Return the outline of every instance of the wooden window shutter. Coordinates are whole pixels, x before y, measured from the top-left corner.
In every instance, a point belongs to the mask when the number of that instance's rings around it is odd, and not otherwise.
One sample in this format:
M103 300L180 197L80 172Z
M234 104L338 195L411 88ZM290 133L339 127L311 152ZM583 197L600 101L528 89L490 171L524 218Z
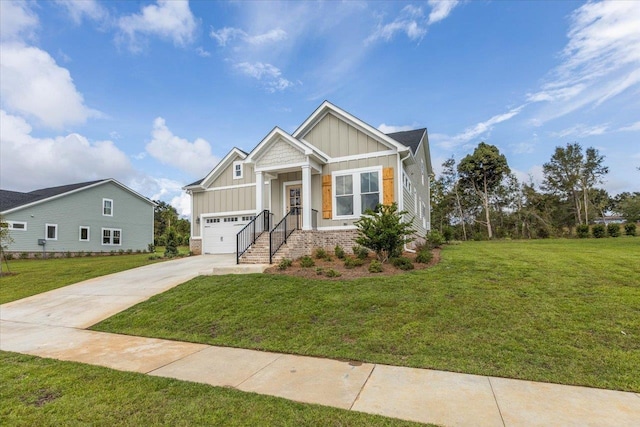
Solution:
M383 205L390 205L395 202L394 195L394 171L393 167L388 167L383 169Z
M322 219L332 219L332 175L323 175L322 178Z

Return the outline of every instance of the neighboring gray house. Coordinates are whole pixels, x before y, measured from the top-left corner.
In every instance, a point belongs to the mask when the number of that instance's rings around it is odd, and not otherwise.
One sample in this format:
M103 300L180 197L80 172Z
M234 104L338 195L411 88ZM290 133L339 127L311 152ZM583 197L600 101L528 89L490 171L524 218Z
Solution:
M183 187L191 195L192 215L191 249L195 253L244 253L247 237L237 238L238 233L248 224L253 234L266 229L270 241L253 242L255 235L250 237L249 246L263 246L262 250L250 248L240 261L251 262L270 261L264 256L265 246L275 253L279 242L273 243L284 230L272 230L291 211L296 217L287 230L296 229L284 248L286 257L296 258L310 252L315 247L325 247L332 250L336 243L350 250L356 235L354 223L366 209L375 207L378 203L389 204L396 202L401 210L408 210L418 237L422 239L430 228L430 178L432 174L427 129L385 134L325 100L291 135L276 126L250 153L234 147L205 178ZM252 221L259 215L257 227Z
M0 190L0 213L10 231L10 235L14 242L9 245L7 252L40 252L44 249L39 243L43 242L46 253L80 252L107 252L123 250L146 250L153 241L154 227L154 202L127 187L112 178L98 181L87 182L36 190L26 193L4 190Z

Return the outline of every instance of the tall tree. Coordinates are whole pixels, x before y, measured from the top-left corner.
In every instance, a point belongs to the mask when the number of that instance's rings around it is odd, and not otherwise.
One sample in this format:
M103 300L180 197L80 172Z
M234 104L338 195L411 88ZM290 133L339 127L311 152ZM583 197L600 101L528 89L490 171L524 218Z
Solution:
M466 223L465 225L466 220L463 208L460 190L460 182L454 159L453 157L446 160L442 165L443 169L440 178L436 181L440 184L443 195L443 201L447 206L452 215L453 219L456 223L460 223L462 227L464 241L467 240Z
M473 190L481 199L485 215L488 236L491 240L493 236L490 214L490 201L495 191L500 185L504 177L510 173L506 157L500 153L497 147L481 142L472 154L468 155L459 163L458 170L460 177L460 182Z
M603 165L604 157L599 154L598 150L591 147L586 149L584 165L582 167L580 183L581 182L583 197L583 205L585 216L585 224L589 224L588 213L589 211L588 206L590 201L588 195L594 189L595 185L602 183L603 176L607 174L609 170L606 166Z

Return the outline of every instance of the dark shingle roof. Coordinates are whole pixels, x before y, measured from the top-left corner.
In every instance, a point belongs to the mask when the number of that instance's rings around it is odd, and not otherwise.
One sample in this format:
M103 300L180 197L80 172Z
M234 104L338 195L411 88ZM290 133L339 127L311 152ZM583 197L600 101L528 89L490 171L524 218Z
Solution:
M388 136L407 147L411 149L412 154L416 155L416 151L425 132L427 128L422 128L414 130L398 132L386 134Z
M202 182L204 178L200 179L192 183L185 186L185 187L189 187L193 186L198 185Z
M106 180L99 180L87 182L40 189L25 193L6 190L0 190L0 211L5 211L11 209L34 202L62 194L81 188L105 181Z

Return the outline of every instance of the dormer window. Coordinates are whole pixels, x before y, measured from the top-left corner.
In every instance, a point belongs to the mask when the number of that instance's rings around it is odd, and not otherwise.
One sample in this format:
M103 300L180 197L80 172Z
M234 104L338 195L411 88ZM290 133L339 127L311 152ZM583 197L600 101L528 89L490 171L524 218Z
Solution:
M113 216L113 200L111 199L103 199L103 204L102 208L103 212L103 216Z
M233 179L242 179L243 177L243 163L239 161L237 161L233 163Z

